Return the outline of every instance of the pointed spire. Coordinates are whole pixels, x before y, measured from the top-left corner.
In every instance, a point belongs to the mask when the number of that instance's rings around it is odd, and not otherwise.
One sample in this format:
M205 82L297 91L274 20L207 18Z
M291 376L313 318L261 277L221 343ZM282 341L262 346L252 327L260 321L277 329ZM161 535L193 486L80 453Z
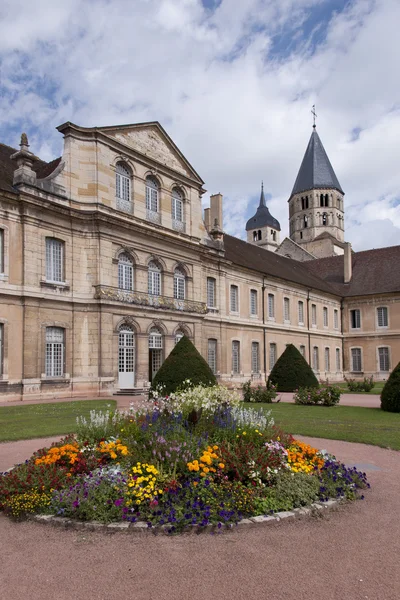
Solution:
M324 148L318 134L313 125L313 130L291 194L292 195L314 189L335 189L344 194Z
M260 197L259 208L264 207L266 207L266 203L264 194L264 190L263 181L261 183L261 193Z

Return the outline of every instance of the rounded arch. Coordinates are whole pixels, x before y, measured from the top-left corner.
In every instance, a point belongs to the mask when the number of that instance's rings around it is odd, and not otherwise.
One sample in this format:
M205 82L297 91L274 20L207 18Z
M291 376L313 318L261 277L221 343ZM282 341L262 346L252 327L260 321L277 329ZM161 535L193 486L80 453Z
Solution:
M113 167L114 171L116 171L117 165L120 163L127 165L127 166L130 171L132 176L135 176L136 172L136 169L134 164L130 159L129 157L122 155L115 155L111 163L112 168Z
M174 195L182 201L185 202L187 199L188 194L187 193L185 189L182 185L174 183L170 186L171 194L173 197Z
M121 246L123 247L118 248L114 254L114 261L117 262L119 261L121 255L125 254L129 256L133 262L134 266L139 264L139 260L138 256L135 251L128 247Z
M180 322L182 323L177 324L173 331L173 336L175 336L181 332L190 339L192 339L192 333L190 328L186 323Z
M162 272L167 271L167 267L165 262L162 258L157 255L153 255L148 256L146 263L147 268L149 268L151 264L152 263L153 263L159 267L159 268Z
M128 317L123 317L119 319L115 326L114 331L114 333L118 333L125 328L132 331L136 334L140 334L141 333L141 329L139 324L136 320L131 317L127 316Z
M168 335L168 331L167 328L163 322L157 319L155 319L148 325L146 333L150 335L151 330L154 329L158 329L162 334L163 335Z
M147 170L144 175L144 180L146 185L149 179L149 183L152 179L157 184L159 192L162 188L165 188L165 183L161 175L157 172L153 170Z
M186 277L190 277L190 274L189 269L184 263L180 262L176 262L173 267L173 273L175 273L177 271L181 271L184 276Z

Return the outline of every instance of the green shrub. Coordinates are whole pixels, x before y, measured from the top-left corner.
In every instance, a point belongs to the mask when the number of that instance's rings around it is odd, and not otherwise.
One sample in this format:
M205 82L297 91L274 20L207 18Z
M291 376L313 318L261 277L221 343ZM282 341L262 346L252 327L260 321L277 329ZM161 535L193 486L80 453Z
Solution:
M381 395L381 409L385 411L399 413L400 411L400 362L390 375L382 390Z
M195 347L188 337L184 336L175 346L154 377L152 384L152 390L162 386L164 394L169 395L183 386L187 380L190 380L191 385L195 386L199 385L212 386L217 383L215 376L207 363Z
M311 368L299 351L294 345L289 344L274 366L271 372L267 383L277 386L277 392L292 392L301 388L316 388L320 385Z
M243 402L264 403L271 403L273 399L277 397L276 386L270 383L266 386L259 385L255 387L251 387L251 380L246 381L242 386L243 396Z
M312 388L300 388L295 394L293 399L294 399L295 404L308 405L313 405L334 406L339 403L341 394L342 393L339 387L327 385L318 389Z
M373 376L369 377L364 377L363 381L357 381L354 379L350 379L344 378L347 384L349 391L354 392L369 392L373 389L374 385L374 381Z
M290 510L311 504L317 500L320 487L320 483L317 477L302 473L280 472L276 478L275 486L266 488L263 496L254 500L258 512L262 514L284 510Z

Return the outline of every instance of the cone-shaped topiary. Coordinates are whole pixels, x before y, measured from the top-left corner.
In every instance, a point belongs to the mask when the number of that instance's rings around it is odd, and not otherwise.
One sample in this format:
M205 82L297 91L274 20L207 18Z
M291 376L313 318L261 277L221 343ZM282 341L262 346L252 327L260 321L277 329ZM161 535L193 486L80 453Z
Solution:
M393 370L385 384L381 393L381 409L390 412L400 413L400 362L394 370Z
M185 380L190 379L191 383L195 385L201 384L207 386L215 385L217 382L214 374L207 363L187 336L183 336L175 346L154 377L152 384L152 389L154 389L159 385L163 385L166 395L169 395L182 385Z
M311 368L299 351L293 344L289 344L284 351L275 364L269 376L268 382L277 386L277 391L282 392L292 392L300 388L312 388L320 386L318 381Z

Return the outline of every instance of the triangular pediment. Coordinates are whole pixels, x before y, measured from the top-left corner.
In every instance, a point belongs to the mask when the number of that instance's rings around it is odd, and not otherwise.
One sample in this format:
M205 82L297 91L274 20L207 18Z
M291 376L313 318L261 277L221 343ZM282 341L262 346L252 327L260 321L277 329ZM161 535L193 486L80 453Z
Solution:
M140 153L178 173L182 174L191 179L195 179L198 183L203 184L202 180L162 127L158 122L126 125L111 127L97 128L97 130Z

